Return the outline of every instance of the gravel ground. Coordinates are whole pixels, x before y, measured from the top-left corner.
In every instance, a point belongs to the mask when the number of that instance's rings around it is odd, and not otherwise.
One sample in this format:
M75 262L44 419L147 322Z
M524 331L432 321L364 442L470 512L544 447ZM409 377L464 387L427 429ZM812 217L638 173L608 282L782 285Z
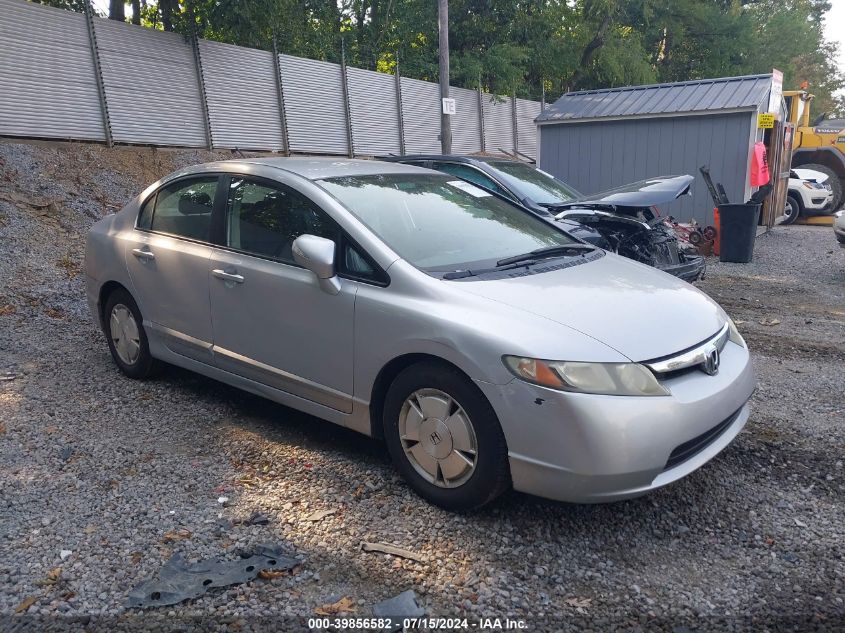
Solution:
M353 615L367 616L371 604L412 588L430 615L522 618L529 630L842 630L845 626L845 405L842 382L845 341L845 257L827 227L779 227L757 241L754 264L711 264L701 288L719 301L737 321L752 350L760 384L748 428L715 460L683 481L641 499L600 506L565 505L513 493L478 514L453 515L425 504L396 477L380 443L176 368L152 382L134 382L120 375L88 314L80 272L86 227L157 177L178 166L213 158L209 152L161 152L81 146L48 147L0 144L0 336L0 510L0 629L86 626L98 630L174 626L179 618L213 617L213 627L243 630L273 626L288 631L295 623L280 616L311 616L317 607L350 597ZM191 602L142 612L123 608L130 588L156 573L175 551L192 560L216 557L231 559L260 543L280 544L305 562L290 575L212 591ZM417 553L421 561L361 551L361 541L390 543ZM270 519L266 526L237 523L256 510Z

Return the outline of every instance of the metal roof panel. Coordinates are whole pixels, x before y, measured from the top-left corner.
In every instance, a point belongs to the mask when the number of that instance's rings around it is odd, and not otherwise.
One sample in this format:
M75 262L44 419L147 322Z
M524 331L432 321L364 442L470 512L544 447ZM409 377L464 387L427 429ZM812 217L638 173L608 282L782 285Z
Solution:
M771 74L764 74L641 86L635 86L566 93L539 115L537 122L579 120L657 114L685 114L756 107L770 90Z

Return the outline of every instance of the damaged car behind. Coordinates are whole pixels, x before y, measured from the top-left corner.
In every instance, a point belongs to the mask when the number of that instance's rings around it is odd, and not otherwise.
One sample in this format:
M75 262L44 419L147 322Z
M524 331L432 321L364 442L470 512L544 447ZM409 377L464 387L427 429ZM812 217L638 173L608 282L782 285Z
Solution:
M680 241L665 217L660 215L657 206L669 203L689 193L694 177L687 175L658 177L633 183L597 194L585 195L551 175L524 162L502 158L452 155L407 155L401 157L391 156L380 159L412 164L448 173L473 183L526 208L539 216L558 222L571 234L590 243L623 256L656 268L692 283L704 276L705 260L692 245Z
M88 301L118 368L131 379L150 378L163 363L179 366L364 434L384 439L397 470L422 497L447 509L464 510L485 505L510 488L558 500L597 503L638 496L687 476L717 455L746 425L755 379L748 349L729 317L711 298L679 279L573 238L565 230L456 177L408 165L372 161L266 157L226 161L187 168L153 184L118 212L95 223L88 234L85 268Z

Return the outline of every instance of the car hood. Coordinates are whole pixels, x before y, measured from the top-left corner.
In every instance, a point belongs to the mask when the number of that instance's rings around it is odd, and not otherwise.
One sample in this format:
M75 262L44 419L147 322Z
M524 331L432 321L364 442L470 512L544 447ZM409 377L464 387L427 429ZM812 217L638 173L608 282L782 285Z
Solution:
M587 195L573 201L554 205L554 210L581 206L586 204L595 205L608 205L632 207L649 207L670 202L690 193L690 188L694 178L689 175L661 176L639 181L601 192Z
M460 282L465 291L550 320L576 330L611 347L631 360L644 361L674 354L696 345L719 331L726 321L724 311L710 298L689 284L655 269L612 254L608 254L596 260L563 269L512 278Z

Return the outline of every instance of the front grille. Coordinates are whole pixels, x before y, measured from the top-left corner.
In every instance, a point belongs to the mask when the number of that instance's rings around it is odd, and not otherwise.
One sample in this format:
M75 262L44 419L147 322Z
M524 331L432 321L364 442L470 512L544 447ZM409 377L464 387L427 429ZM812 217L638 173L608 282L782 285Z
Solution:
M702 342L698 344L674 354L641 362L654 372L659 379L663 380L675 377L692 370L697 369L705 360L706 353L710 346L715 346L719 352L723 351L729 339L729 325L726 323L719 332Z
M689 459L703 450L720 436L738 417L742 410L741 408L729 417L715 426L696 437L676 447L670 455L663 470L669 470Z

